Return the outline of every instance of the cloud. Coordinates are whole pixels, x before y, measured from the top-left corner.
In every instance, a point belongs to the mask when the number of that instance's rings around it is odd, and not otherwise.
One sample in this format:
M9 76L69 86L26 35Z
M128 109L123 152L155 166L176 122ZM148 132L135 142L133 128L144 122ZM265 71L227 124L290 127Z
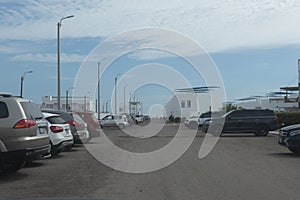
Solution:
M163 1L159 0L147 1L120 0L104 1L89 0L87 1L75 1L71 0L63 1L53 0L55 1L31 1L11 3L0 3L1 7L0 12L0 21L1 27L0 39L22 39L27 40L48 39L52 39L56 38L56 24L61 17L71 14L75 14L75 18L64 20L61 29L62 37L80 38L81 37L109 37L118 33L133 29L147 27L155 27L172 29L183 33L194 39L210 52L215 52L243 48L267 46L279 45L300 44L300 28L298 25L300 18L300 2L297 0L289 0L275 1L271 0L261 1L253 1L219 0L211 1L207 0L199 1L193 0L181 1L177 0Z
M38 53L34 54L30 53L26 53L26 54L17 55L11 58L11 60L16 61L30 61L41 62L45 62L50 63L57 62L57 54L53 54L47 53L42 54ZM66 54L62 53L60 59L62 63L83 62L84 56L76 54Z

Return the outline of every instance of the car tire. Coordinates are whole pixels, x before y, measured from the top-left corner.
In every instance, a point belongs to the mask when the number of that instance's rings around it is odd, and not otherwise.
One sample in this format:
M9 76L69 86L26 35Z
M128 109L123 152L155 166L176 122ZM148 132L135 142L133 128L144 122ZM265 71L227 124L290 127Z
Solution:
M295 148L289 147L288 149L292 152L297 155L300 155L300 148Z
M125 129L125 125L124 124L120 124L118 125L120 129Z
M198 124L195 122L191 122L187 125L192 129L197 129L198 128Z
M5 163L4 162L2 158L0 161L0 172L5 173L13 173L19 170L25 165L26 161L26 157L21 158L20 156L20 158L16 160L12 163L8 163L10 164L8 165Z
M82 141L81 140L82 144L88 143L91 139L91 137L88 131L87 131L85 136L83 140Z
M262 125L258 125L256 129L255 135L258 136L267 136L269 131L269 129L267 125L261 124Z
M57 156L62 150L63 149L56 149L54 148L52 142L51 144L51 157Z
M215 136L221 136L223 131L223 126L220 124L212 124L210 129L209 126L207 132L208 132Z

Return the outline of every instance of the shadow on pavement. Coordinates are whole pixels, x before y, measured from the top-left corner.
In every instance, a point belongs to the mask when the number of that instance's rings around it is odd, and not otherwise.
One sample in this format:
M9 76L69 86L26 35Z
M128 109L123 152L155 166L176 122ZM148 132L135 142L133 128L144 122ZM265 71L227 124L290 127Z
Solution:
M283 158L281 157L290 158L300 158L300 155L295 154L291 152L283 152L285 153L282 152L280 153L270 153L269 155L276 157L278 157Z
M0 184L5 183L18 181L27 177L28 175L21 172L17 172L13 173L0 173Z

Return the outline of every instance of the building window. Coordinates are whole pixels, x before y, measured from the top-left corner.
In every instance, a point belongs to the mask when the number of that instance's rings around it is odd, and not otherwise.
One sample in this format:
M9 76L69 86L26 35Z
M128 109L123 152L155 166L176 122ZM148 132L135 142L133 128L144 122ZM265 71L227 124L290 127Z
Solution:
M187 108L191 108L191 101L189 99L187 102Z
M185 108L185 101L183 99L181 102L181 108Z

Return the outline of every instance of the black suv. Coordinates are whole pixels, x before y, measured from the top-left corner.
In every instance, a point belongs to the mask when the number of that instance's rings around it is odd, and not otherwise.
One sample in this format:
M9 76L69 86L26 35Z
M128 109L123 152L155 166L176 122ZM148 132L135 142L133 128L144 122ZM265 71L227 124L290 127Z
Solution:
M279 134L278 143L281 145L288 147L289 150L294 153L299 154L300 154L300 124L295 124L297 125L293 125L281 128Z
M206 120L202 127L202 131L207 132L210 125L214 126L209 130L215 131L213 130L218 130L223 133L232 133L236 132L241 133L253 133L257 136L266 136L269 131L275 130L279 128L277 116L274 113L274 111L266 109L247 109L243 110L234 110L227 113L221 118L215 118L211 120ZM224 125L222 128L222 123Z

